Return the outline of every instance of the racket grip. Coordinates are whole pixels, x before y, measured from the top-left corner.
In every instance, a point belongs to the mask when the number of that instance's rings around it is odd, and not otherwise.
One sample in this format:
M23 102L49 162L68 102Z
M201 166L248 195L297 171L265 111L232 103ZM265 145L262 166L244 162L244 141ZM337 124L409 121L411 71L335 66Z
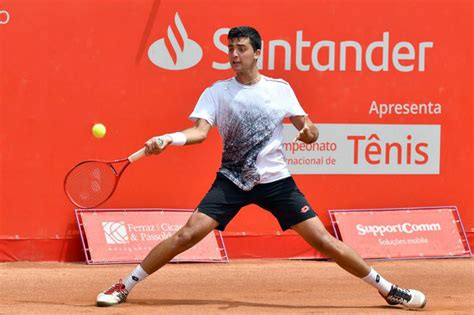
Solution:
M145 148L143 148L139 150L132 154L128 157L128 160L132 163L146 156L145 152Z

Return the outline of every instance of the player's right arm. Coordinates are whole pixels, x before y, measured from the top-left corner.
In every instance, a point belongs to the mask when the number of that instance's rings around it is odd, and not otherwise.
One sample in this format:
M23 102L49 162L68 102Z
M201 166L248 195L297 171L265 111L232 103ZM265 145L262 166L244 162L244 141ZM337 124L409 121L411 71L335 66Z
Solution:
M212 127L208 121L204 119L200 118L198 119L197 119L195 124L193 127L183 130L182 132L186 137L186 145L191 144L197 144L202 142L206 139L210 129Z
M212 127L210 123L204 119L199 118L201 119L197 119L195 125L192 127L184 130L180 132L184 135L185 139L185 145L196 144L203 142L206 139L210 129ZM163 152L167 146L173 142L172 138L168 134L164 135L158 136L152 138L145 142L145 151L147 155L152 154L159 154Z

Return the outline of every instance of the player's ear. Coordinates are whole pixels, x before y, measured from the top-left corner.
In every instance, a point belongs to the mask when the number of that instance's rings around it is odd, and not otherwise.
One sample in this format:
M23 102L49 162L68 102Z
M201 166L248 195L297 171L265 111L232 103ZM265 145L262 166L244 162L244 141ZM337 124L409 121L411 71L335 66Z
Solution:
M260 57L261 53L261 49L257 49L254 53L254 57L256 60Z

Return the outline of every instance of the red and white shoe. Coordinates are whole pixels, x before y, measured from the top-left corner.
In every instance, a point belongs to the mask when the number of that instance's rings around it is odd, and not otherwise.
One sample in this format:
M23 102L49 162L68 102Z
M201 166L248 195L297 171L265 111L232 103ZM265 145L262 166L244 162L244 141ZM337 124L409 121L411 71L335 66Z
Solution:
M393 284L391 289L387 296L383 296L387 303L391 305L398 305L400 304L405 306L410 309L419 309L423 308L426 304L427 300L425 296L422 292L412 289L404 289L399 287Z
M119 282L115 284L107 290L99 294L96 301L97 305L102 307L111 306L124 302L125 302L129 293L122 282L122 280L119 280Z

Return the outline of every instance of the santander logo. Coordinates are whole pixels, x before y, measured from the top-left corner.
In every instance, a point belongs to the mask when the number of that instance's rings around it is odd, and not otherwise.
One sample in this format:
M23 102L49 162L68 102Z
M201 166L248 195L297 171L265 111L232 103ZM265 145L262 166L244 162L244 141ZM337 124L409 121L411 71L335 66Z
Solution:
M190 68L196 65L202 58L203 52L198 43L189 38L185 28L178 13L176 13L174 21L175 23L175 28L179 31L176 35L171 26L168 26L167 33L167 38L162 38L156 41L149 47L148 56L152 63L159 67L169 70L181 70Z
M361 40L347 38L341 41L331 40L321 40L322 35L318 38L307 38L303 29L295 29L294 34L294 40L290 41L278 38L262 41L261 55L257 62L258 70L276 70L275 60L283 60L283 71L315 71L319 72L332 71L344 72L349 71L394 72L425 72L427 60L435 44L431 41L418 42L400 41L394 41L394 36L388 31L383 31L379 38L367 43ZM200 62L203 56L203 51L198 43L190 39L178 13L176 12L173 25L168 26L166 36L154 42L148 49L148 57L154 65L167 70L183 70L191 68ZM230 29L226 27L221 27L214 32L212 44L208 38L205 43L201 42L206 48L214 43L215 51L228 55L227 36ZM227 70L231 68L229 61L221 62L213 61L209 66L216 70ZM376 57L379 53L383 56L382 60ZM285 30L285 33L294 32L291 30ZM228 60L221 55L220 59Z

